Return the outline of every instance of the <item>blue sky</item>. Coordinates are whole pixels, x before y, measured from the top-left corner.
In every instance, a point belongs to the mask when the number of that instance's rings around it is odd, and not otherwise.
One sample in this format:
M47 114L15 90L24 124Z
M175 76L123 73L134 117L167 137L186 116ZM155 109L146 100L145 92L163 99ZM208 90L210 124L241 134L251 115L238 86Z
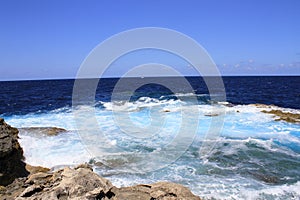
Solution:
M139 1L133 0L77 0L0 0L0 80L59 78L74 78L83 60L94 47L107 38L122 31L134 28L145 27L161 27L173 29L183 33L193 38L205 48L218 66L221 73L227 75L300 75L300 0L189 0L185 1L167 0L162 1L154 0L143 0ZM111 70L110 75L117 75L117 70ZM130 65L130 59L126 64Z

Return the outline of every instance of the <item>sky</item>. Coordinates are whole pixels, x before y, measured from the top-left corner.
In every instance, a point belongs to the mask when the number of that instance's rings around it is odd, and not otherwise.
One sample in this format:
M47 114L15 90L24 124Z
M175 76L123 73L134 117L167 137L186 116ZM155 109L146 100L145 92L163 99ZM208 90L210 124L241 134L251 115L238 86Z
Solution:
M192 38L205 48L218 67L222 75L300 75L300 0L174 0L80 0L0 0L0 80L42 79L75 78L81 64L93 48L113 35L130 29L146 27L161 27L176 30ZM115 62L114 68L108 70L107 76L117 76L121 73L120 66L125 71L134 65L133 57ZM190 74L184 63L178 62L173 64L180 68L182 73ZM152 57L157 57L152 53Z

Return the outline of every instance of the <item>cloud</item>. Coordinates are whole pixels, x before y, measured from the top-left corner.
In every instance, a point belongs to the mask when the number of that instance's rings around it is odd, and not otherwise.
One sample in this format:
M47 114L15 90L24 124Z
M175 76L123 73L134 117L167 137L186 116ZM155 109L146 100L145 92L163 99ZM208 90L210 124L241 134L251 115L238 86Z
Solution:
M300 62L294 62L289 65L289 66L294 67L300 67Z
M253 59L249 59L248 62L248 63L253 64L254 62L254 60Z

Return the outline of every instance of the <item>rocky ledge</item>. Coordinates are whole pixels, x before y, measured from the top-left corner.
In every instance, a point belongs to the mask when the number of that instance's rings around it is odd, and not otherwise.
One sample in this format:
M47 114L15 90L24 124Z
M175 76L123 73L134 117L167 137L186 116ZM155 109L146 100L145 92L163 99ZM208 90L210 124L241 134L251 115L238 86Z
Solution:
M53 172L46 168L40 167L35 167L27 165L22 161L23 157L23 152L17 140L18 136L18 130L5 123L3 119L0 119L0 156L1 160L0 167L1 178L0 187L0 199L7 200L59 200L63 199L76 200L160 200L201 200L196 196L187 188L178 184L167 182L160 182L152 184L147 184L118 188L112 185L110 181L94 173L90 165L84 164L78 166L74 168L67 167Z

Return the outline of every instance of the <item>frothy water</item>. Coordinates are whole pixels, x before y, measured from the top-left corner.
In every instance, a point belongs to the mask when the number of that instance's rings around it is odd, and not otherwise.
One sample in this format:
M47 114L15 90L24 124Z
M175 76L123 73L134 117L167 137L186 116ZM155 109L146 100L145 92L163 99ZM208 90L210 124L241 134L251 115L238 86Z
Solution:
M156 98L143 97L127 103L97 101L94 109L98 125L109 143L107 145L113 147L117 146L130 153L126 155L103 156L99 161L86 147L77 131L73 112L83 113L91 108L87 106L80 106L73 110L69 107L65 107L42 113L36 112L23 115L12 115L4 118L8 123L15 127L59 127L68 130L68 132L53 136L33 134L25 130L20 131L20 143L24 150L26 162L30 164L56 168L66 165L74 165L85 162L93 164L96 172L112 181L116 186L123 186L167 180L186 185L196 194L205 199L300 199L300 125L274 120L274 116L260 112L263 110L280 109L287 112L300 113L295 109L286 109L273 106L266 108L250 105L231 105L225 102L195 105L188 102L190 94L181 94L182 99L167 98L163 96ZM134 169L139 165L149 166L157 164L162 161L155 158L148 160L132 156L136 153L149 153L158 152L175 137L174 133L179 128L183 111L188 111L190 119L199 118L197 132L193 142L180 158L163 169L142 173L135 173ZM136 137L132 139L134 135L124 134L119 124L115 124L115 117L119 117L121 123L123 118L129 115L132 124L123 123L121 127L136 130L150 126L158 129L146 137L150 138ZM213 119L224 117L224 124L219 138L215 141L209 141L205 136ZM207 155L200 154L199 149L204 142L214 144L213 150ZM126 163L127 170L121 167ZM163 123L155 119L164 119ZM189 127L186 127L185 131L189 131ZM100 141L94 141L96 145ZM191 126L190 131L194 131Z

